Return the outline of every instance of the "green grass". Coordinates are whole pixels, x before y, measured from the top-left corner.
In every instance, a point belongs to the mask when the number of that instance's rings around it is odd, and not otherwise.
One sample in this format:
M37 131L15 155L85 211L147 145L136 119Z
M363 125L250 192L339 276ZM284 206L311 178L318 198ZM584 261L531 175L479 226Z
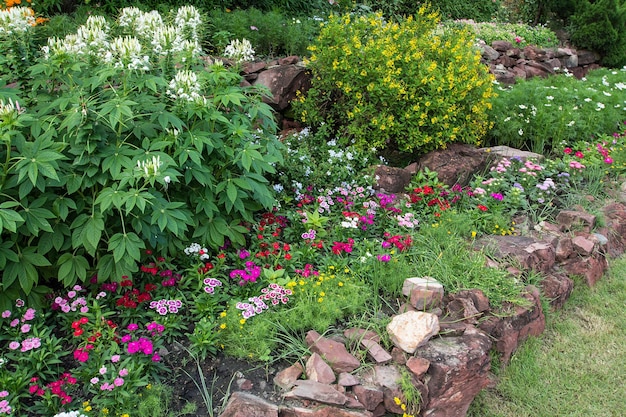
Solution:
M468 417L574 417L578 416L595 417L626 416L626 363L625 359L626 344L626 256L612 262L608 274L591 290L581 281L576 281L574 293L563 309L547 315L547 330L542 336L526 341L513 357L509 366L500 372L498 385L495 389L482 392L472 405Z

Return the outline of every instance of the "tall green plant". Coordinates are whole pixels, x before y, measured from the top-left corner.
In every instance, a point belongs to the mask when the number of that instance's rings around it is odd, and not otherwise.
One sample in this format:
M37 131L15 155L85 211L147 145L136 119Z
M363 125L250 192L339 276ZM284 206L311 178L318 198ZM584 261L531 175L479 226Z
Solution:
M170 255L187 246L192 239L216 247L227 241L243 243L244 221L250 221L255 210L272 207L275 199L264 175L274 172L273 164L282 161L281 146L274 135L276 126L270 107L262 102L262 90L240 87L241 77L218 64L205 68L201 67L193 27L193 9L185 9L191 18L178 21L177 29L185 29L186 36L158 23L155 16L127 10L118 24L135 35L137 28L145 28L139 37L115 37L104 19L93 17L78 33L61 40L50 39L44 58L31 68L33 97L21 97L19 102L4 100L0 112L0 135L3 147L0 151L0 196L0 267L3 271L1 285L3 293L21 291L28 294L43 276L69 286L96 273L100 279L118 279L135 271L141 250L148 247ZM86 33L91 38L90 46L78 47Z

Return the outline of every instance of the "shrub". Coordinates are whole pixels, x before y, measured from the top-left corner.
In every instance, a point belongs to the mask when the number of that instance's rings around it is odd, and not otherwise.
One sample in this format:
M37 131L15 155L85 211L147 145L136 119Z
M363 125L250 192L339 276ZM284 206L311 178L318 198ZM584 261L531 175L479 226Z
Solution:
M573 29L571 38L574 44L581 48L590 49L599 52L602 56L602 64L611 67L620 67L626 64L626 3L621 0L599 0L599 1L587 4L571 18Z
M480 63L480 53L473 48L469 32L452 31L444 32L437 29L438 15L422 6L415 18L410 17L400 23L389 23L379 14L352 18L348 15L331 17L323 26L317 41L309 49L313 52L307 64L313 75L312 88L295 104L296 112L303 121L317 127L326 124L336 129L339 143L345 145L352 143L359 148L395 149L420 152L443 147L452 142L478 143L489 128L487 113L492 92L492 77L485 66Z
M521 47L528 45L533 45L545 48L558 46L558 40L556 34L548 28L542 25L532 26L524 24L502 23L496 23L488 22L476 23L472 21L460 20L461 21L445 22L446 27L466 27L475 33L476 38L481 39L489 45L494 41L499 40L505 40Z
M210 42L210 47L214 53L223 53L225 43L233 39L249 39L258 56L272 57L282 55L307 55L307 46L312 42L319 32L319 23L311 18L296 18L288 17L278 11L264 12L255 8L250 8L245 10L235 10L228 12L221 10L214 10L209 13L209 22L215 22L209 34Z
M200 67L194 27L199 23L192 8L182 8L176 28L162 24L156 14L144 14L135 9L124 10L118 24L132 36L115 37L104 18L93 16L78 32L63 39L50 39L42 61L31 68L33 98L20 94L19 103L1 96L0 126L2 173L0 188L3 202L0 207L0 261L3 294L15 297L17 288L28 294L41 277L59 281L66 286L86 279L96 266L99 279L119 279L136 271L141 248L148 247L166 255L182 250L193 238L213 247L222 246L226 240L244 242L242 220L251 220L255 210L274 206L273 193L264 175L275 171L271 164L282 161L271 108L262 102L262 93L257 89L239 87L241 77L220 66ZM84 36L91 40L87 47Z

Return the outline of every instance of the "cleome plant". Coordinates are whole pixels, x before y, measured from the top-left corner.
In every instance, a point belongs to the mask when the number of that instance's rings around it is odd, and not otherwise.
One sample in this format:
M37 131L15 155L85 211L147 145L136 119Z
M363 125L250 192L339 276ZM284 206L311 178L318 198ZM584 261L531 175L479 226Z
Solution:
M312 73L312 87L295 105L297 113L305 123L317 128L327 124L337 131L342 145L353 143L362 150L371 148L421 152L443 147L452 142L479 143L490 127L487 115L492 95L492 76L480 62L480 54L472 45L471 33L456 30L444 31L438 27L439 15L424 6L419 9L416 14L397 23L385 20L381 13L355 17L350 15L332 16L323 25L317 41L310 47L312 54L307 64Z
M169 255L182 250L190 239L207 236L207 244L216 248L228 241L243 243L243 220L252 220L253 212L274 206L273 192L265 177L282 158L281 145L274 135L276 126L270 107L262 102L263 90L240 87L240 76L217 63L207 66L201 59L197 27L201 22L197 9L187 6L165 17L154 11L147 13L135 8L122 9L116 22L109 22L102 16L91 16L74 34L48 40L37 63L28 69L32 82L0 90L0 196L0 269L4 270L1 285L3 297L10 299L28 296L41 279L57 280L67 287L84 280L96 266L99 280L127 275L136 271L141 249L148 247Z

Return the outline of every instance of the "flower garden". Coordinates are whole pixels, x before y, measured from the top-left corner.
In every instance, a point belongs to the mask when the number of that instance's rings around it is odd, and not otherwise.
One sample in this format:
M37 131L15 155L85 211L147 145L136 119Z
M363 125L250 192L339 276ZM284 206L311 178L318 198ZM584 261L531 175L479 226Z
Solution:
M0 72L0 270L0 416L138 416L195 415L198 407L213 416L210 388L197 379L205 403L168 409L173 373L181 360L200 366L219 354L265 364L300 358L304 332L314 329L321 333L343 325L365 323L383 336L390 313L397 310L405 277L435 276L449 293L479 287L494 306L522 303L520 293L526 282L485 264L485 253L471 250L471 241L485 234L515 235L574 204L592 204L585 196L608 198L607 190L622 181L626 168L626 69L596 69L580 81L566 74L523 82L511 87L498 86L481 65L468 33L455 38L455 24L434 40L425 40L441 29L436 14L420 8L413 23L387 24L380 13L359 19L328 20L310 49L309 66L321 79L294 105L308 127L279 138L272 109L261 99L268 93L259 87L241 87L240 64L255 57L249 41L233 40L224 50L231 61L207 60L202 41L203 16L195 7L186 6L163 13L126 7L110 18L91 15L71 33L42 40L35 37L34 26L47 24L27 9L14 4L0 12L0 42L5 53ZM377 192L372 166L393 163L394 150L411 156L458 141L483 146L506 144L546 154L543 160L500 159L466 185L445 186L431 170L418 171L403 194ZM352 60L360 44L372 54L370 75ZM400 43L418 54L409 59L388 40L410 35L417 44ZM377 68L375 49L388 58ZM338 51L330 39L345 39ZM350 27L351 37L342 37L342 27ZM525 214L525 224L516 223L519 214Z

